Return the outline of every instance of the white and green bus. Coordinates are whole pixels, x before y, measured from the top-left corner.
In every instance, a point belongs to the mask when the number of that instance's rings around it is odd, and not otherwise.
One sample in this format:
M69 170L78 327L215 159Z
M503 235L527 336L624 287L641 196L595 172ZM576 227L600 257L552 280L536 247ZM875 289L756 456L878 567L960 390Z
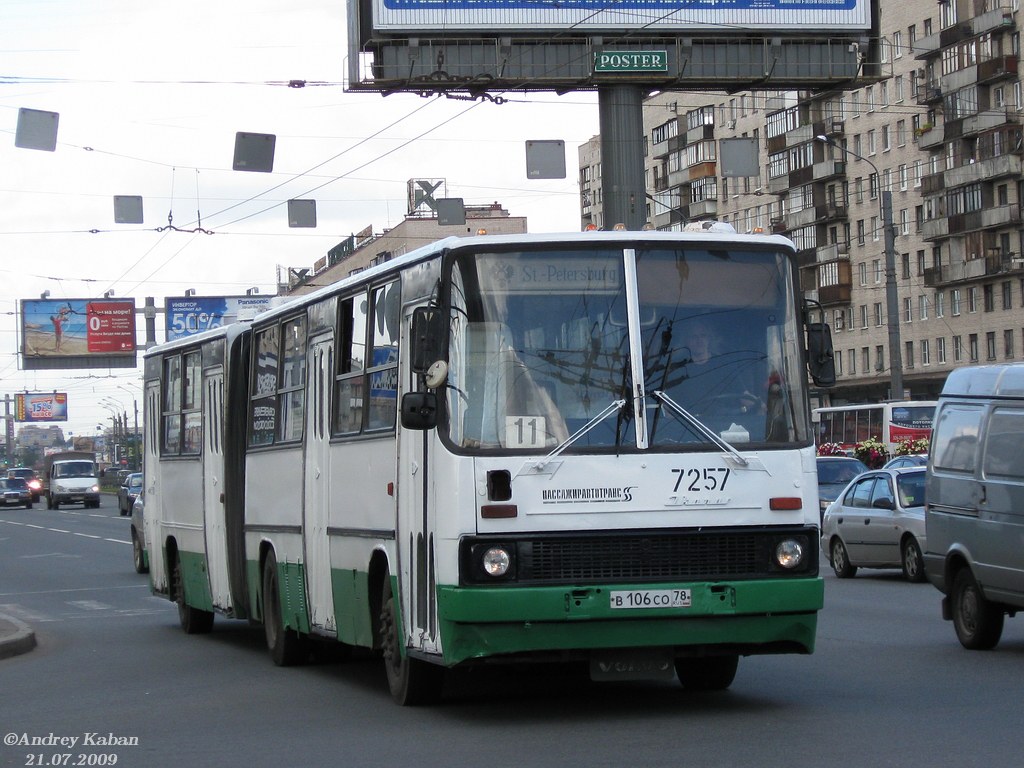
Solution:
M732 684L740 655L812 652L823 595L817 552L818 499L807 373L822 386L832 378L827 324L808 322L799 295L794 246L784 238L702 230L694 233L618 232L449 238L287 302L248 321L154 347L145 354L145 522L154 591L176 601L186 632L210 632L215 613L262 624L275 663L298 663L315 639L381 651L392 696L403 705L437 700L447 668L488 663L584 661L596 679L669 677L695 689L722 689Z

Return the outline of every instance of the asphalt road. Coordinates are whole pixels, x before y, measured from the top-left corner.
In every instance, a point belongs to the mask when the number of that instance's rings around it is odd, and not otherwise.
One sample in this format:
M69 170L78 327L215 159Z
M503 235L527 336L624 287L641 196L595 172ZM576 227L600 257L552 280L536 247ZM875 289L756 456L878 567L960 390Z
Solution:
M826 573L826 608L820 616L817 652L811 656L743 658L735 684L725 693L688 695L675 683L593 684L575 670L548 667L480 670L450 676L443 703L431 709L402 709L391 703L380 662L367 656L280 670L269 661L259 628L219 618L211 635L189 637L180 630L173 604L149 594L147 578L134 573L126 521L108 498L101 510L0 510L0 611L32 625L39 645L27 654L0 660L0 765L263 766L341 764L348 766L457 766L512 765L533 768L667 766L765 767L780 764L877 768L881 766L1017 766L1024 743L1019 702L1024 659L1024 619L1008 619L1002 642L994 652L967 652L957 644L951 625L939 617L939 594L930 585L905 583L896 571L861 571L856 579L841 581Z

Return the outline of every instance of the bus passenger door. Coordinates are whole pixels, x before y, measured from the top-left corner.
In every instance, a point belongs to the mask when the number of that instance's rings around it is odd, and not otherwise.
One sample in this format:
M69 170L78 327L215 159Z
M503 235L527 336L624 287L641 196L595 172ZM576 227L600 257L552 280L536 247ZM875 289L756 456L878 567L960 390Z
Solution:
M435 443L436 429L412 430L399 427L398 512L396 535L399 564L399 598L407 646L428 652L437 650L435 577L433 536L434 520L431 502L433 488L430 446ZM417 377L409 372L408 366L410 357L407 353L403 358L399 397L410 387L415 388ZM406 308L402 326L402 349L411 350L410 332L413 308Z
M204 376L203 422L205 426L202 464L203 498L208 574L213 606L229 611L232 606L228 571L224 491L223 422L220 415L223 411L224 383L223 368Z
M307 394L305 434L303 523L305 552L305 575L307 584L310 620L313 627L332 633L336 631L336 623L331 576L330 544L328 531L329 519L329 453L330 433L328 419L333 363L333 338L322 337L311 342L307 359L308 390Z

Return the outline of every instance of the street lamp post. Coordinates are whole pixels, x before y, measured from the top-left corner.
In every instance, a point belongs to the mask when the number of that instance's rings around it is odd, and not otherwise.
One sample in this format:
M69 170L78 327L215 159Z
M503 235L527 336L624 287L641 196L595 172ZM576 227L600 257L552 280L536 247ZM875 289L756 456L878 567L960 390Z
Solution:
M879 189L879 198L880 220L883 228L885 255L885 285L890 374L891 378L890 391L890 399L904 399L903 379L903 370L899 321L900 314L898 293L896 281L896 261L895 232L892 213L892 191L882 189L882 177L877 166L869 159L835 142L827 136L817 135L817 140L865 162L874 170Z

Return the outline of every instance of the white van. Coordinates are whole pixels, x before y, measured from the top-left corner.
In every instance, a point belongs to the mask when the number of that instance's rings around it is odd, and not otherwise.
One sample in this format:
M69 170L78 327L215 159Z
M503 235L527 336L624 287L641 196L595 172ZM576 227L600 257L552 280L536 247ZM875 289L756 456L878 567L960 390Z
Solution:
M954 370L946 380L935 417L926 482L926 512L927 548L924 557L927 578L945 594L942 603L943 618L952 620L961 645L970 649L991 649L999 642L1005 616L1024 608L1024 363L967 367Z

